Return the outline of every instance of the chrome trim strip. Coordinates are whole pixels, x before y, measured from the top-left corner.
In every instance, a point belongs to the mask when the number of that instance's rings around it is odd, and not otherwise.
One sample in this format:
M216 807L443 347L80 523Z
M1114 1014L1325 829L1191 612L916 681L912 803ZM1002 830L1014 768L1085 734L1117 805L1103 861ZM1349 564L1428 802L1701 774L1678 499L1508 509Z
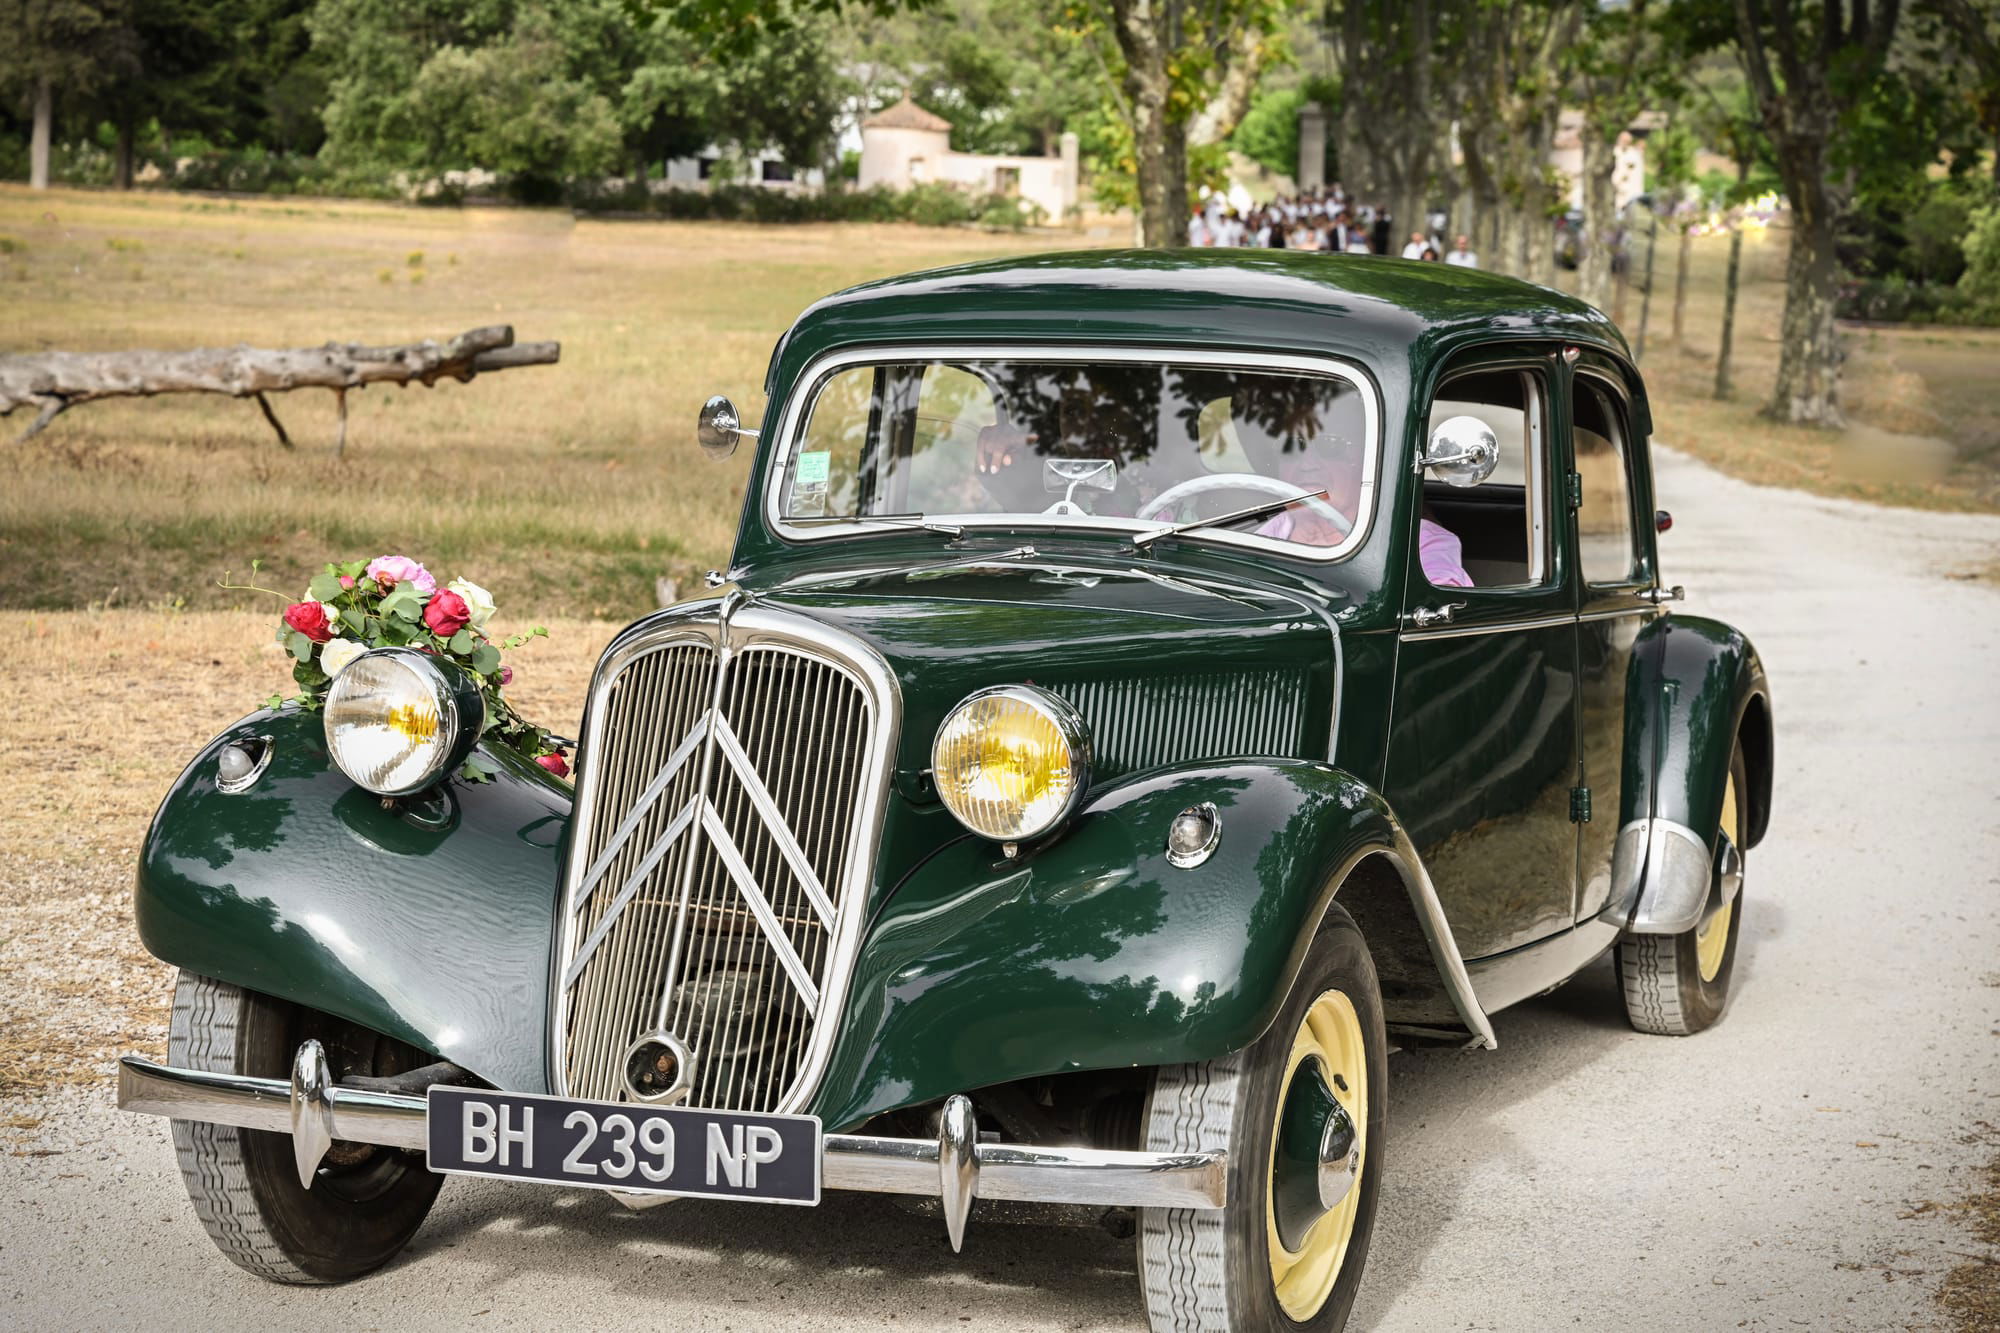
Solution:
M825 891L778 806L725 717L718 713L713 718L717 741L726 757L730 760L736 778L742 785L789 868L796 877L822 923L831 930L836 913ZM714 818L712 804L707 817Z
M1468 637L1504 632L1545 628L1574 623L1579 619L1574 612L1562 612L1504 621L1452 626L1438 629L1404 630L1399 633L1399 640L1409 642Z
M1172 1154L982 1142L975 1145L978 1197L1013 1201L1201 1209L1221 1208L1226 1200L1227 1153ZM126 1111L289 1134L291 1130L291 1088L285 1080L172 1068L129 1054L119 1061L117 1106ZM941 1190L939 1142L829 1133L823 1137L822 1185L827 1189L939 1197ZM425 1097L373 1092L334 1085L325 1092L334 1138L423 1152L428 1144Z
M779 512L779 493L809 405L824 376L855 365L1003 359L1063 363L1116 362L1157 363L1234 370L1274 370L1316 374L1343 380L1361 392L1365 424L1363 467L1355 528L1337 545L1312 555L1318 549L1247 534L1203 531L1187 534L1187 539L1276 553L1288 558L1323 564L1343 559L1361 546L1372 529L1382 451L1382 406L1379 388L1360 366L1325 355L1290 355L1242 352L1220 355L1192 347L1152 346L1141 347L915 343L858 346L827 353L806 365L795 379L776 432L777 443L768 463L761 514L768 529L786 541L803 543L857 535L881 535L883 527L863 522L816 524L804 529L786 524ZM997 523L991 514L946 514L924 515L927 519L975 528L1147 532L1159 524L1105 516L1093 524L1032 522L1016 515Z
M632 810L606 841L605 849L569 896L567 909L573 912L588 896L603 873L614 860L631 834L686 761L708 736L708 723L713 716L711 712L699 720L662 766L657 776L635 800Z
M1631 606L1623 606L1582 613L1577 619L1584 622L1614 619L1637 615L1648 615L1659 609L1654 606L1643 603Z
M658 863L690 825L703 802L697 797L687 802L646 854L607 906L604 913L565 970L560 984L566 989L572 984ZM612 846L609 854L615 854L620 846ZM588 893L588 884L580 893Z
M809 1010L818 1011L819 991L782 928L768 900L757 883L723 821L704 800L702 827L761 930L796 991Z
M1469 1031L1488 1049L1497 1049L1497 1040L1481 1001L1476 993L1433 884L1420 857L1400 822L1390 815L1395 844L1391 857L1403 874L1412 905L1447 988Z

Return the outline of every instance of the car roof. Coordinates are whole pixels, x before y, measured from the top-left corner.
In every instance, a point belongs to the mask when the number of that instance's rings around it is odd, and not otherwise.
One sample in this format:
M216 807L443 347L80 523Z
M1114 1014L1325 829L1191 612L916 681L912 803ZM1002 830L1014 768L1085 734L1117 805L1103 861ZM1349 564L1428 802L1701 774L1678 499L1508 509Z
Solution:
M1098 250L1019 255L925 271L865 283L823 298L804 311L776 349L766 391L775 391L781 374L839 346L922 343L1115 343L1327 353L1417 372L1430 357L1465 343L1527 338L1557 338L1590 344L1630 361L1623 338L1602 311L1566 293L1495 273L1434 262L1370 256L1229 248L1164 250Z

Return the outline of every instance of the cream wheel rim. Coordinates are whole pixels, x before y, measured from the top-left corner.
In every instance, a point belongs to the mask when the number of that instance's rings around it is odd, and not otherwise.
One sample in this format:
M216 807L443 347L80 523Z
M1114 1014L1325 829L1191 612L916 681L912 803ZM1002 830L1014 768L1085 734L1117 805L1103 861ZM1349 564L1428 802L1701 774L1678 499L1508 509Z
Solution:
M1337 990L1327 990L1313 1002L1293 1039L1274 1114L1273 1143L1275 1148L1293 1078L1307 1061L1318 1058L1353 1122L1360 1146L1351 1186L1339 1203L1311 1224L1297 1250L1288 1250L1280 1239L1275 1212L1275 1157L1266 1183L1266 1215L1269 1258L1274 1289L1280 1308L1294 1321L1310 1320L1325 1305L1341 1272L1355 1228L1365 1176L1369 1094L1365 1038L1356 1009L1348 996Z
M1699 974L1704 983L1713 982L1720 971L1728 948L1731 924L1736 904L1733 900L1711 915L1708 920L1696 928L1695 942ZM1722 832L1734 840L1739 832L1736 789L1733 774L1726 780L1720 824Z

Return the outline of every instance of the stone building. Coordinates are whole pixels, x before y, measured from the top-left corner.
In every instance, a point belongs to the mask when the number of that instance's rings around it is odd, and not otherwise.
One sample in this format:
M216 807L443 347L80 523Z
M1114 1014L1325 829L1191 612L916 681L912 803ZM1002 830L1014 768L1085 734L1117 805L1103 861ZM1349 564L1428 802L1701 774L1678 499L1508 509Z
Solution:
M933 182L947 183L975 192L1017 196L1040 207L1052 223L1064 221L1078 205L1080 151L1076 134L1063 133L1058 157L995 155L960 153L950 149L950 122L916 105L907 94L900 101L862 121L859 185L863 190L879 185L898 190Z

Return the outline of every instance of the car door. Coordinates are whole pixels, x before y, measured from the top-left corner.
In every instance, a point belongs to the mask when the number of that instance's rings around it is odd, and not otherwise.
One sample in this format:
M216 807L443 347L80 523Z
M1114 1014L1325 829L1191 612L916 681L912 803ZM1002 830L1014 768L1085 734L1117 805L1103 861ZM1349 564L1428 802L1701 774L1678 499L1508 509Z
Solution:
M1577 842L1569 807L1576 774L1577 673L1574 587L1555 501L1561 380L1556 357L1540 349L1516 348L1453 361L1429 405L1426 431L1451 416L1472 415L1491 428L1500 446L1500 465L1483 484L1463 490L1427 478L1411 526L1384 792L1427 865L1462 955L1480 959L1568 930L1573 922ZM1443 568L1455 538L1461 559L1455 574ZM1419 550L1432 547L1429 570ZM1451 586L1462 575L1472 586Z
M1581 777L1589 817L1580 827L1576 914L1579 921L1595 916L1608 902L1624 775L1627 679L1635 643L1646 622L1662 612L1642 596L1654 583L1651 484L1642 444L1629 429L1634 417L1623 369L1607 358L1596 354L1574 361L1568 380L1569 466L1576 475L1569 518L1574 530L1579 592L1578 656Z

